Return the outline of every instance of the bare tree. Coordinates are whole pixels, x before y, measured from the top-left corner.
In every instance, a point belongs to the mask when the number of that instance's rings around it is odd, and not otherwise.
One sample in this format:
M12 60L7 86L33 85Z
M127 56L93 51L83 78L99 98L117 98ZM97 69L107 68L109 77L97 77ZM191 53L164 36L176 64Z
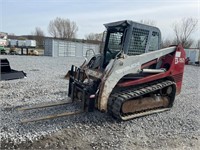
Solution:
M86 40L91 40L98 41L102 41L103 35L103 33L91 33L87 35L85 35Z
M169 45L174 45L175 43L176 42L172 39L171 39L165 38L167 39L162 39L161 44L161 48L165 48L171 46Z
M44 32L40 27L36 27L34 33L34 35L41 36L45 36Z
M174 23L173 26L173 30L175 34L176 38L176 44L182 44L182 45L184 48L188 48L193 44L193 40L191 39L191 35L196 31L197 27L198 20L193 18L183 18L181 21L181 22Z
M43 47L43 43L45 35L43 31L40 27L36 27L34 32L31 34L34 35L35 41L36 39L37 44L39 47Z
M76 33L78 30L78 28L75 22L68 20L70 19L66 19L58 17L55 19L50 21L48 28L49 34L56 38L60 38L71 39L76 37Z
M142 20L144 19L140 20L140 23L153 26L156 26L156 22L153 20Z

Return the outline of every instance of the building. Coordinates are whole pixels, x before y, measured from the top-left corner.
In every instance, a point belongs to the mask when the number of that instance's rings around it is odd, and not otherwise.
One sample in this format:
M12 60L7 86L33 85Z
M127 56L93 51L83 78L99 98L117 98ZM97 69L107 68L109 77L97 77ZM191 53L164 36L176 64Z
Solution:
M7 43L7 38L8 34L4 32L0 32L0 46L7 46L8 42Z
M100 50L100 43L90 43L85 41L83 42L80 40L73 41L67 40L58 39L50 38L45 38L44 45L45 49L44 50L44 54L45 56L60 57L69 57L67 56L76 57L82 57L86 56L86 53L88 50L88 54L87 55L93 55L93 51L96 54L98 54Z
M200 60L200 50L196 48L188 48L190 49L185 49L186 54L186 58L189 58L189 63L191 64L195 64L195 62L199 62Z

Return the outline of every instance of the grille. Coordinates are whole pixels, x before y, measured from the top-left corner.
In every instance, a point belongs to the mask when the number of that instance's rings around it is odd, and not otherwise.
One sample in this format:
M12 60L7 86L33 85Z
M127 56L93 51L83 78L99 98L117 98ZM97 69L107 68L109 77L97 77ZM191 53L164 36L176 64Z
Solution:
M152 35L150 40L149 51L154 51L160 49L158 48L159 44L159 33L158 32L154 32L153 30Z
M110 38L108 44L108 48L114 50L120 50L121 48L121 44L122 40L123 36L122 38L123 33L118 32L116 33L110 33Z
M145 50L147 43L149 32L148 30L133 28L132 36L131 39L128 51L128 55L139 55L146 52L145 51Z

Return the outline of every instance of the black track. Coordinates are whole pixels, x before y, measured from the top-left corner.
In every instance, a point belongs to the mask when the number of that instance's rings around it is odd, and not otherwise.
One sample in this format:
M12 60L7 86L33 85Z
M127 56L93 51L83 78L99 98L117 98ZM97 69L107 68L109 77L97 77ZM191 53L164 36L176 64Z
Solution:
M127 116L139 113L141 113L142 112L138 112L130 114L123 114L121 110L123 103L127 101L128 100L136 98L152 93L158 93L157 91L164 88L169 86L174 85L173 91L170 96L169 94L168 96L170 100L169 108L170 106L171 108L175 97L176 90L175 86L175 82L168 80L166 81L160 81L153 82L146 84L141 85L137 87L123 91L111 94L111 95L108 101L108 110L111 115L121 120L126 120L128 119L123 119ZM129 117L129 119L133 119L131 118Z

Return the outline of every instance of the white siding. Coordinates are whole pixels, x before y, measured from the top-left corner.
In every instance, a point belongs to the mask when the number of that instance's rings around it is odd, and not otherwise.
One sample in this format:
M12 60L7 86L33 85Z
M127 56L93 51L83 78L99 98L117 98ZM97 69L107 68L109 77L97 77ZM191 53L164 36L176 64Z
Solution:
M86 56L86 51L88 56L90 56L93 55L93 51L94 51L95 54L98 54L99 53L99 45L95 45L95 44L83 44L83 56ZM89 51L89 50L91 50ZM92 50L94 50L92 51ZM87 51L88 51L88 52Z
M17 46L17 40L10 40L10 46Z
M77 56L75 55L76 51L76 43L72 42L68 42L68 47L66 56Z
M45 49L44 54L45 56L62 57L69 57L67 56L76 57L84 57L86 55L86 51L90 49L93 49L95 53L95 54L99 53L100 46L96 44L83 43L77 42L66 41L62 40L50 39L46 38L48 39L45 39ZM93 55L93 52L91 51L89 51L89 55Z
M20 47L25 47L25 42L27 41L23 40L18 40L17 42L17 46Z
M200 51L199 49L185 49L186 54L186 58L189 57L191 63L193 63L199 61L199 57L200 53L199 51Z
M36 41L34 40L26 40L25 42L25 46L28 47L36 47Z

